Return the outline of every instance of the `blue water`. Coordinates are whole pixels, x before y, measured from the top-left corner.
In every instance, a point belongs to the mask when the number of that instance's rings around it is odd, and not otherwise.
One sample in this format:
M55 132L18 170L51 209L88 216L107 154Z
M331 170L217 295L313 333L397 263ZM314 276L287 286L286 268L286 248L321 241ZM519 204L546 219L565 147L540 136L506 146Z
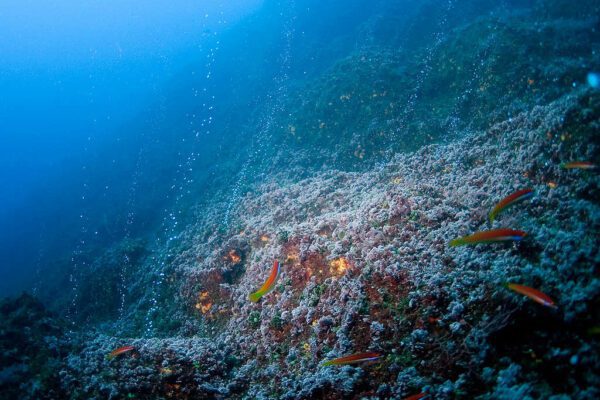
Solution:
M32 287L37 268L45 270L56 257L68 258L70 252L84 236L80 230L94 231L91 239L100 245L114 241L124 228L123 213L137 210L137 205L127 204L129 188L135 180L147 181L149 174L160 181L162 174L171 174L177 167L178 157L166 158L143 171L136 164L150 142L163 140L176 152L188 147L179 144L188 138L193 142L193 118L186 114L177 126L168 126L156 120L168 118L164 98L181 86L188 92L199 92L204 103L217 93L211 86L210 96L202 92L203 87L212 83L193 77L213 72L214 54L219 52L219 36L242 18L260 7L260 0L212 1L201 4L195 1L119 2L92 1L84 3L66 0L53 2L5 1L0 10L0 118L2 125L0 132L0 222L1 229L0 262L0 295L12 294ZM155 209L164 201L163 193L147 199L143 209ZM109 219L105 231L96 233L99 222Z

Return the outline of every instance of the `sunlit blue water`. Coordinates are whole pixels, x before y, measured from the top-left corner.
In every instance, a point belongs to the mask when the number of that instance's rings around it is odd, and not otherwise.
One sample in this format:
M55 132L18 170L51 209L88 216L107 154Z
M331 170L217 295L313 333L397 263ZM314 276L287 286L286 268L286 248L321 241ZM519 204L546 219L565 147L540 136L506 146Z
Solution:
M159 203L168 202L163 194L145 195L145 205L133 204L132 184L152 175L166 187L170 176L183 156L166 157L146 171L141 164L156 141L163 140L174 151L186 149L195 136L194 130L205 133L188 114L174 125L161 122L176 110L165 110L165 97L184 84L183 91L204 103L212 102L216 91L210 86L210 95L205 91L212 81L200 78L214 72L214 57L219 51L219 36L260 4L259 0L241 0L233 2L205 1L112 2L94 1L83 3L65 0L52 2L4 1L0 7L0 119L2 123L0 130L0 221L2 238L0 248L0 293L5 294L31 288L36 268L46 267L58 258L68 259L71 251L86 236L100 244L110 243L126 229L126 213L139 212L138 206L154 215Z

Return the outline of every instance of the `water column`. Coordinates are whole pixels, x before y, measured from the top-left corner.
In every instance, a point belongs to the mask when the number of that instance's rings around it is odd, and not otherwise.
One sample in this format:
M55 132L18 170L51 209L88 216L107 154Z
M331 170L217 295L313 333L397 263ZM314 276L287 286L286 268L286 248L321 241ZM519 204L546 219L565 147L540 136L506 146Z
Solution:
M127 211L124 232L124 242L127 246L131 236L131 230L135 221L136 213L136 196L142 169L142 164L144 157L145 149L144 145L145 141L145 135L142 131L139 141L141 144L137 154L136 161L132 177L132 180L127 193L127 203L126 207ZM120 298L118 316L120 320L124 315L126 295L128 288L128 283L126 279L127 272L131 267L131 261L128 252L124 250L119 276L120 280L119 285L119 296Z
M446 29L448 13L452 10L454 4L454 0L448 0L444 8L444 12L437 25L437 30L433 35L433 43L427 47L426 53L421 63L422 67L416 77L415 85L403 109L403 113L397 120L398 126L393 137L394 141L399 140L402 135L402 131L405 130L407 121L413 116L415 105L419 98L423 84L427 79L431 70L431 62L435 53L439 47L444 41L446 37L445 29ZM404 135L408 134L406 131Z
M165 279L165 271L168 266L168 260L176 249L178 236L182 228L182 210L191 194L195 178L195 166L198 160L200 147L211 133L211 128L214 123L215 103L216 98L210 89L215 61L220 47L219 33L213 32L211 37L200 47L200 53L204 53L205 58L202 69L192 73L202 77L199 86L195 85L190 88L192 96L197 99L198 103L201 107L200 113L187 114L188 122L186 132L181 138L185 151L179 152L175 175L169 187L167 198L171 200L171 204L163 209L160 227L160 234L156 238L153 249L154 253L151 257L152 269L152 278L149 302L149 308L145 318L145 336L153 336L156 332L155 322L161 302L161 294ZM221 11L218 24L223 26L227 24ZM208 13L204 18L209 19Z
M289 72L291 65L292 43L295 31L296 9L295 1L277 3L284 22L282 31L283 39L283 48L279 56L278 62L279 68L273 80L275 89L267 95L265 107L258 124L258 131L253 136L241 168L233 185L222 223L226 231L228 231L234 209L244 195L244 187L252 183L252 178L256 177L253 171L260 162L271 158L266 148L270 142L273 125L276 121L276 116L283 114L288 91Z
M79 194L78 235L76 243L70 257L71 267L69 274L70 294L71 300L65 314L66 319L69 324L75 326L78 314L79 286L79 275L89 266L85 257L83 256L86 249L88 232L89 232L89 203L88 199L90 191L90 179L89 162L91 153L90 149L94 144L94 136L88 136L85 144L83 150L82 158L83 162L81 167L82 177L82 181ZM90 102L93 102L93 91L90 95L91 99Z

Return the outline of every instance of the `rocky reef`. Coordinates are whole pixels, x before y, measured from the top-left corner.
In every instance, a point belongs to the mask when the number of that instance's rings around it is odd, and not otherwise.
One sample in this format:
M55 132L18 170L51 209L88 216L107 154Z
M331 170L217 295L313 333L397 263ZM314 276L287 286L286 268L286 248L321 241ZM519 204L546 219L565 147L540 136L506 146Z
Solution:
M324 74L293 91L277 122L274 134L296 151L312 147L312 152L304 154L306 167L321 163L343 169L360 168L397 152L413 151L424 145L459 137L465 129L484 129L537 105L544 105L578 85L593 66L598 64L598 54L592 49L600 40L594 26L595 18L585 13L595 7L584 3L567 19L565 3L540 2L515 14L499 9L489 15L474 15L472 20L463 22L455 13L468 13L474 5L464 1L449 10L448 24L452 26L449 32L425 19L433 13L435 2L426 2L415 19L420 22L396 35L411 38L415 41L429 39L422 47L413 48L414 43L394 42L393 47L383 46L390 38L380 38L338 62ZM384 18L377 27L394 24ZM416 29L423 29L419 36Z
M0 304L0 387L1 397L7 399L25 398L38 399L51 399L60 398L64 396L61 386L61 381L58 373L65 357L70 352L70 345L64 334L64 327L56 317L47 311L44 306L31 296L25 294L13 300L3 300Z
M598 97L587 90L581 90L448 144L427 146L412 154L401 155L367 173L328 172L297 182L266 184L242 201L236 212L236 226L226 233L212 230L217 213L188 228L180 244L182 249L169 265L180 284L176 301L182 307L168 318L180 321L179 334L171 337L127 338L87 332L70 339L70 350L53 347L59 372L48 379L71 398L400 398L424 391L438 398L510 399L515 398L598 398L597 305L600 284L595 269L600 259L597 243L600 218L596 172L560 169L561 162L576 159L597 159ZM449 248L449 239L491 227L486 216L493 205L508 193L523 187L535 188L535 197L501 216L492 225L526 230L527 237L519 244L494 244ZM367 350L385 355L378 364L320 368L321 360ZM557 309L546 308L508 290L503 284L514 281L538 288L556 300ZM255 304L247 296L263 282L274 259L280 260L283 268L275 290ZM135 346L135 351L112 360L105 358L110 351L122 345ZM17 322L13 316L2 321L7 326L40 324L39 317ZM15 367L4 367L3 384L9 383ZM3 313L20 314L3 306Z
M579 160L600 161L600 93L584 81L585 75L597 62L597 20L566 12L565 1L536 2L528 12L510 13L503 10L460 24L431 45L401 48L367 46L334 64L326 73L291 90L259 137L275 156L247 167L240 197L232 199L230 186L195 210L191 222L164 240L127 239L85 262L89 268L77 275L79 284L73 293L57 295L50 284L44 295L53 310L67 310L58 317L29 295L0 303L0 389L7 398L140 399L400 399L423 392L436 399L595 399L600 397L599 315L600 182L597 169L564 169L562 163ZM450 240L479 231L503 227L526 231L523 241L450 247ZM522 188L533 188L534 196L489 221L488 213L502 198ZM383 355L376 363L322 367L322 361L366 351ZM555 301L557 308L545 307L507 288L509 281L541 290ZM275 259L282 267L273 291L254 303L248 298L268 277ZM403 37L407 32L382 32L371 34ZM223 168L242 169L232 157ZM123 346L133 346L114 358L110 353ZM67 286L65 276L55 286Z
M599 260L596 236L600 215L597 199L599 182L594 172L560 170L560 163L574 158L593 159L597 158L598 97L584 90L519 115L450 144L427 146L413 154L400 156L368 173L327 172L304 181L263 185L259 193L243 200L235 232L209 241L189 233L189 249L181 254L178 268L185 277L181 298L191 300L189 307L219 342L227 344L237 359L259 364L242 393L249 398L382 397L398 398L425 390L440 399L479 395L483 398L547 398L560 395L591 399L597 396L597 344L593 336L600 285L593 271ZM487 213L500 198L522 187L533 187L537 195L528 203L504 215L492 225L524 229L528 234L522 244L448 248L449 239L488 228ZM387 355L379 365L362 367L318 368L320 360L369 349ZM558 310L544 308L505 289L505 282L518 282L542 289L557 300ZM266 278L273 258L284 263L277 289L258 304L249 303L247 296ZM234 260L245 272L236 279L227 280ZM223 386L225 396L241 395ZM244 260L229 257L233 254L244 254Z

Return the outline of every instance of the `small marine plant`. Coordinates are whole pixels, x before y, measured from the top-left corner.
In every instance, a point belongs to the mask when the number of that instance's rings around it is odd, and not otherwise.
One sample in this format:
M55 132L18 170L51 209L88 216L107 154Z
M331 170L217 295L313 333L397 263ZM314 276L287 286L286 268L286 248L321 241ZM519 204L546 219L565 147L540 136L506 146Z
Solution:
M408 218L410 221L414 222L418 220L419 216L418 212L416 210L412 210Z
M261 322L261 317L259 312L257 311L252 311L249 316L248 319L248 324L249 324L251 328L255 329L259 327Z
M319 303L321 295L324 293L325 289L325 285L321 284L315 287L312 292L311 291L309 306L314 307Z
M277 235L277 239L280 244L284 244L288 242L289 238L289 232L288 232L284 230L280 230Z
M269 325L272 329L279 330L283 327L283 320L282 320L279 312L277 311L273 317L272 318Z

